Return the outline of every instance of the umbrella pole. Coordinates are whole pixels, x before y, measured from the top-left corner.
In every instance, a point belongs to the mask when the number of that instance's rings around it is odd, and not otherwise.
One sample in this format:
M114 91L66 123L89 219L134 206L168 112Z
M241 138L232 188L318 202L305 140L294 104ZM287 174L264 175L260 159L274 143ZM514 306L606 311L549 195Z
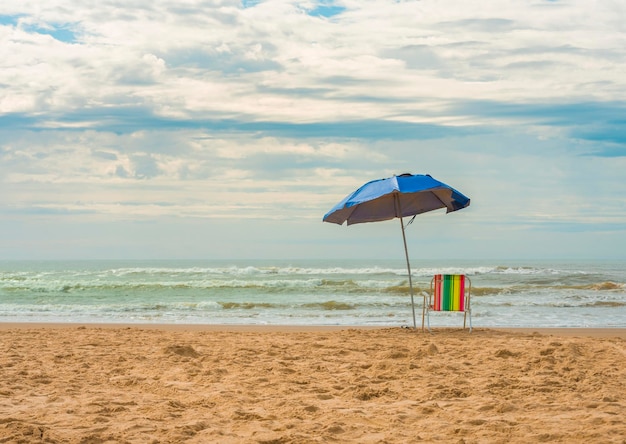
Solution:
M410 288L410 292L412 308L412 313L413 319L414 329L417 329L416 322L415 308L414 301L414 294L412 280L412 276L409 258L405 232L405 228L403 222L403 218L400 216L399 218L401 223L403 240L405 253Z

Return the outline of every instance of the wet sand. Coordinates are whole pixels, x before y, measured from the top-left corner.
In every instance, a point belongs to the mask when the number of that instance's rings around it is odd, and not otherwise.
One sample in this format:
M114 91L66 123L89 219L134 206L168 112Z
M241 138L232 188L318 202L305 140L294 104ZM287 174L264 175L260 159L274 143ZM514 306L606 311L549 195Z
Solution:
M373 328L266 326L0 324L0 442L93 443L298 443L327 442L358 443L453 442L457 443L540 442L626 442L626 329L476 329L471 333L455 329L435 329L433 334L399 328Z

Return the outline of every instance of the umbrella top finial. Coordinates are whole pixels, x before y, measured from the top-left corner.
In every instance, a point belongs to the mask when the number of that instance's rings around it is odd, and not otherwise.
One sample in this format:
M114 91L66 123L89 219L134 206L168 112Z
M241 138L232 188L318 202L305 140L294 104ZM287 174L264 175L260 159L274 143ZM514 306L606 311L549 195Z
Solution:
M409 177L414 176L413 174L409 173L404 173L396 176L397 177ZM425 174L422 176L431 177L431 178L433 177L429 174Z

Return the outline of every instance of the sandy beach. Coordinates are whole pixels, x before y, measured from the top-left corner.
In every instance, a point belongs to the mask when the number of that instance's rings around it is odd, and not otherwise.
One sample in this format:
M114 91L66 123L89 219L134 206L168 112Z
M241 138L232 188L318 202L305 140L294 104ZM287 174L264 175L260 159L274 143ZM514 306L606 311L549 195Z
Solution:
M0 443L298 443L321 442L362 443L449 442L461 443L554 442L625 443L626 435L626 329L476 329L472 332L440 328L431 334L400 328L261 327L257 326L163 326L0 324Z

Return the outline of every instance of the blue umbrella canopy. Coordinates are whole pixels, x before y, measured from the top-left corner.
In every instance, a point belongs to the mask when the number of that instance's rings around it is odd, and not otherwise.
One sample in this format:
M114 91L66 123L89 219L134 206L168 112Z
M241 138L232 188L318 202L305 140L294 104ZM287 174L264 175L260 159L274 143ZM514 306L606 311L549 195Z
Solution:
M398 217L412 216L434 210L446 208L448 213L467 207L470 203L470 199L451 187L433 178L429 175L418 175L405 174L389 178L370 181L349 195L329 211L324 217L324 221L342 225L346 220L348 225L370 222L389 220Z
M408 273L414 329L416 325L413 285L404 224L402 218L408 216L413 216L434 210L446 208L447 213L466 208L470 203L470 199L451 187L433 178L429 175L419 175L404 174L389 178L370 181L346 197L334 207L323 217L323 221L341 225L345 222L349 225L370 222L383 221L395 218L400 218ZM424 306L422 316L424 318Z

